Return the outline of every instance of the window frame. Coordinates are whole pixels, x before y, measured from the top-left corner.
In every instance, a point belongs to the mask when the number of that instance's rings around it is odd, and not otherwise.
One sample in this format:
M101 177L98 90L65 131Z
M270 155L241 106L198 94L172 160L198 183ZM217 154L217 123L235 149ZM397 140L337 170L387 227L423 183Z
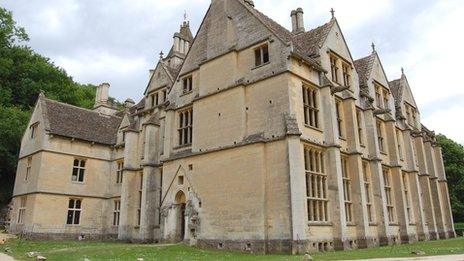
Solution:
M142 205L143 187L143 183L144 173L142 172L140 172L139 177L139 187L138 194L139 198L137 212L137 226L139 227L141 224L141 217L142 219L141 213Z
M29 128L30 134L30 139L35 139L37 136L39 122L38 122L31 124Z
M349 169L349 158L346 156L341 156L342 174L344 200L345 214L345 219L347 223L353 223L353 211L352 190L352 180Z
M338 84L339 84L338 70L339 70L338 66L338 62L339 58L334 55L330 55L330 59L331 75L332 81Z
M365 192L366 202L366 210L368 214L368 222L371 224L375 223L375 213L373 199L372 180L372 176L370 170L369 162L363 160L362 164L363 180Z
M325 223L330 222L328 187L328 176L325 172L324 151L320 148L308 145L304 145L303 154L304 152L305 174L307 218L309 223Z
M269 45L266 43L257 47L253 50L255 62L255 68L258 67L263 66L271 62L270 61Z
M305 125L313 128L320 129L319 118L320 113L319 104L319 92L317 88L310 86L306 84L303 84L302 89L303 110L303 114L304 120Z
M191 146L191 145L193 141L193 107L192 107L185 109L178 112L178 126L177 130L178 140L178 146L180 147L187 146Z
M18 209L18 215L17 224L25 224L26 213L27 203L27 196L24 196L20 197L20 203Z
M403 190L403 194L405 198L406 202L406 218L408 219L408 223L410 224L414 224L415 220L414 216L414 212L412 209L412 203L410 189L410 185L409 176L406 172L402 171L401 176L402 174Z
M183 94L185 94L189 93L193 91L193 75L188 75L182 79L183 83Z
M68 202L68 206L66 224L71 226L74 225L80 225L81 221L82 213L82 202L83 200L79 198L69 198ZM71 207L71 202L73 202L72 206ZM71 218L71 224L70 221L70 216ZM77 218L77 224L76 221L76 216ZM79 203L79 204L76 203L80 202Z
M389 104L390 100L389 96L390 94L388 90L384 88L383 89L383 108L386 109L390 109L390 105Z
M381 153L386 154L385 147L385 140L383 127L383 123L381 120L377 119L377 124L376 122L377 128L377 135L379 150Z
M113 207L113 226L118 227L120 223L120 216L121 204L121 200L119 199L117 199L112 202L114 202Z
M391 173L390 169L386 167L382 167L382 171L384 182L385 199L385 203L387 208L388 220L390 224L395 224L397 219L395 211L394 196L394 194L392 184Z
M79 158L74 158L73 163L71 181L74 183L85 183L85 175L87 163L87 159ZM76 169L77 171L77 175L74 175L75 171ZM77 167L76 165L76 160L78 163ZM76 176L76 180L74 180L74 176ZM82 167L82 162L84 163Z
M352 65L342 61L342 66L343 82L345 87L351 88L352 77L351 75Z
M122 184L123 180L123 173L124 165L124 161L117 161L116 164L117 164L116 175L116 184Z

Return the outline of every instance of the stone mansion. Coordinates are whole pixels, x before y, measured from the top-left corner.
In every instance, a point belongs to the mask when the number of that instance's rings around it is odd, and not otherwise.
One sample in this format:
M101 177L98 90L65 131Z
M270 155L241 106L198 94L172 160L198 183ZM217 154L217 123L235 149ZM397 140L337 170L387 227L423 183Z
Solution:
M108 101L109 83L98 85L94 109L89 110L51 100L40 94L22 141L13 197L10 232L41 238L85 237L140 242L184 242L201 247L267 253L302 253L309 251L343 250L455 237L441 148L436 144L434 132L421 125L421 116L404 71L399 79L389 81L375 48L365 57L354 60L334 13L328 22L311 30L306 30L301 7L291 12L292 30L288 30L257 10L252 0L213 0L194 38L186 20L174 35L172 48L166 56L162 54L150 76L141 102L126 100L124 109L117 110Z

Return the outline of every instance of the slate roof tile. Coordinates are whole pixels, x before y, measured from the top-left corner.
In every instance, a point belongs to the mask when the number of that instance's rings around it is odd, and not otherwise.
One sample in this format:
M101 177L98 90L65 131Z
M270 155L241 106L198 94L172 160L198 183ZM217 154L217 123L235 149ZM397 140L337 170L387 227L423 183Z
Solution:
M44 116L47 123L46 127L50 134L82 140L107 145L112 145L116 144L116 140L118 129L122 119L121 117L103 115L95 111L90 110L62 103L45 98L41 98L42 104L44 112Z

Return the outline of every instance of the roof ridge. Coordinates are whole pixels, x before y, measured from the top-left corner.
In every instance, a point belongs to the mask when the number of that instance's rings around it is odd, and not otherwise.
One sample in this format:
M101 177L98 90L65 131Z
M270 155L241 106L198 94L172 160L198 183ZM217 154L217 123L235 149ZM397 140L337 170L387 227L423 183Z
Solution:
M93 113L97 114L101 116L101 114L99 112L89 109L81 107L66 103L50 99L50 98L43 97L42 99L47 102L57 103L65 106L73 108L82 110ZM113 115L106 115L106 116L118 118L122 118L120 117Z
M242 1L237 1L240 3L256 18L269 30L276 36L281 40L285 42L290 41L291 43L292 38L290 39L285 39L269 25L264 21L263 21L262 17L261 17L257 16L254 12L258 13L261 16L262 16L270 22L284 30L284 32L290 34L287 36L292 37L293 34L287 29L278 23L268 16L258 10L258 9L251 7L246 3Z
M304 34L313 32L324 27L330 25L328 24L332 24L335 20L334 19L330 19L329 21L321 25L307 31L302 34ZM300 35L301 34L297 34L296 36Z
M355 62L355 63L363 60L366 59L373 57L375 57L376 54L373 52L372 53L364 57L354 60L353 62Z

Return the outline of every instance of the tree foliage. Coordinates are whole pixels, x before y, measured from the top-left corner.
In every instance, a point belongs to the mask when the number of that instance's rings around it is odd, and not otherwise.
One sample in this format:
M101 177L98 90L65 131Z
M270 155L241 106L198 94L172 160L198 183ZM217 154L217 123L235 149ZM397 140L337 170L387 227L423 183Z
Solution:
M10 11L0 7L0 138L0 207L8 201L11 195L21 138L40 91L44 92L47 97L81 107L89 108L93 106L95 95L95 86L78 84L62 69L56 66L47 58L36 53L29 47L25 45L29 38L24 28L17 26Z
M459 144L443 135L437 135L437 141L442 148L445 170L447 177L449 189L450 198L454 220L456 222L464 222L464 147L460 144Z

